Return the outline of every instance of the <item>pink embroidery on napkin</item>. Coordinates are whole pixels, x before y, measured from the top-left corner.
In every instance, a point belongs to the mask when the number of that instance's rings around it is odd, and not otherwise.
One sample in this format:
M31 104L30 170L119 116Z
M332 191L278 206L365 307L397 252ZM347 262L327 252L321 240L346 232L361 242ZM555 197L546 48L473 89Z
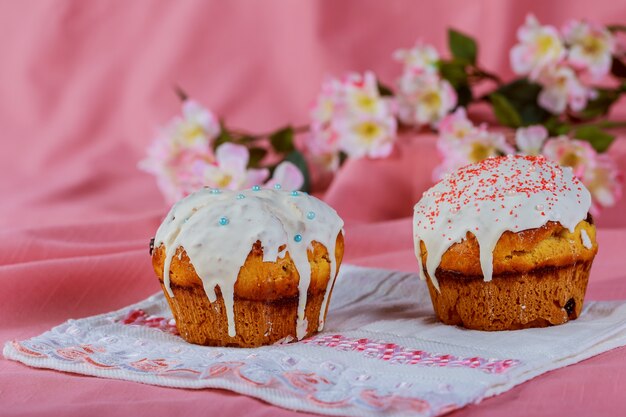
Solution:
M372 407L378 409L388 409L393 408L410 411L417 413L426 413L430 408L429 403L423 399L406 397L393 394L385 395L380 395L375 390L367 389L360 392L360 399Z
M175 335L179 335L174 318L170 319L149 315L141 309L132 310L119 322L129 325L139 325L157 329Z
M70 346L62 348L57 348L55 351L56 356L65 360L78 362L83 361L95 367L105 369L117 369L118 367L113 365L109 365L94 358L98 356L98 353L105 353L106 349L88 344L82 344L77 346Z
M396 344L370 340L366 338L349 338L336 334L334 335L322 335L303 340L301 343L347 351L361 352L364 356L403 365L415 365L439 367L462 367L476 369L488 373L500 374L519 364L519 360L509 359L488 359L476 356L472 357L459 357L448 354L434 354L420 350L412 350ZM120 322L129 325L139 325L157 329L175 335L179 335L174 319L169 319L150 315L139 309L130 311Z
M12 341L11 343L14 348L19 352L25 355L31 357L42 358L46 358L49 357L45 354L28 348L24 346L20 343L16 341Z
M203 379L232 377L256 386L266 386L280 389L327 408L342 408L351 405L370 410L387 410L391 409L408 410L419 413L424 413L431 409L430 403L422 398L402 396L392 392L382 393L371 387L365 386L353 386L345 397L331 400L321 398L316 394L334 390L337 386L337 381L333 381L315 372L305 372L297 370L280 370L256 366L253 362L249 363L237 361L217 362L203 370L174 367L179 364L163 358L154 359L144 358L133 361L126 361L122 358L116 358L123 361L112 365L103 364L97 356L108 353L105 347L84 344L53 349L50 356L69 362L82 362L100 368L115 370L129 370L142 373L159 375L177 373L183 378L199 378ZM37 352L24 346L18 342L13 342L14 347L25 354L38 357L51 357L43 352ZM146 321L140 320L138 324L142 325ZM139 314L129 314L129 316L139 316ZM131 320L128 324L135 323Z
M489 359L478 357L459 357L448 354L434 354L420 350L412 350L396 344L370 340L365 338L358 339L345 337L341 335L322 335L303 340L301 343L332 348L339 350L360 352L367 357L404 365L414 365L448 367L462 367L475 369L490 373L502 373L519 364L519 361L511 359Z
M49 358L72 363L82 363L101 369L152 375L171 375L183 379L202 379L225 378L243 381L251 385L277 389L327 408L342 408L354 406L360 409L379 411L394 409L405 410L424 415L433 411L433 405L427 400L418 396L403 395L393 390L379 389L375 385L364 383L371 378L365 375L358 376L353 379L342 379L330 378L317 372L294 369L283 369L278 363L296 364L294 357L284 357L273 362L261 358L258 362L255 354L247 355L247 361L220 361L195 367L192 363L181 362L179 357L175 360L162 357L152 358L141 356L137 360L135 352L129 350L111 351L106 347L91 344L63 345L52 339L48 339L45 343L27 343L13 342L13 346L22 354L39 358ZM333 340L326 345L340 346L336 342L351 340L335 334L302 341L310 344L315 342L322 347L322 340ZM128 315L128 324L142 324L159 322L158 318L146 319L136 319L145 316L144 312L135 312ZM443 406L447 411L456 408L458 404L451 403ZM339 392L339 396L327 394ZM193 356L201 359L202 354ZM440 414L436 411L432 414Z

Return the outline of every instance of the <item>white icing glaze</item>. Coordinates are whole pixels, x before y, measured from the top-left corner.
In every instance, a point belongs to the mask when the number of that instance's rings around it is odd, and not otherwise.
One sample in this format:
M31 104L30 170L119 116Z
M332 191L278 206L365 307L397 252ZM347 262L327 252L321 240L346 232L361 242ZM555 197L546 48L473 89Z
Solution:
M543 226L550 221L558 222L572 232L580 221L586 218L591 202L590 193L578 179L574 177L571 168L562 168L541 156L535 157L510 155L505 157L490 158L476 164L468 165L449 175L426 192L414 208L414 243L421 278L426 279L420 253L420 242L424 243L428 254L425 268L435 287L439 289L435 273L443 255L452 245L465 239L467 232L474 234L480 246L480 262L485 282L492 280L493 264L493 251L501 235L506 231L518 232Z
M581 239L584 247L588 249L592 249L593 246L590 238L586 231L587 230L581 229Z
M316 198L305 193L268 189L233 191L204 188L175 203L157 231L155 238L155 248L163 244L166 250L163 275L165 288L170 296L174 296L171 290L169 273L172 258L179 247L183 247L202 282L204 290L210 302L216 302L215 286L219 286L223 298L228 320L228 330L231 337L236 335L234 315L234 288L239 272L255 242L260 241L263 248L263 262L273 262L289 253L299 274L299 299L297 315L296 337L301 340L306 334L305 310L311 273L306 250L311 249L313 240L323 244L328 250L330 262L330 277L320 316L319 329L323 328L323 316L328 300L329 291L335 280L337 268L335 254L336 240L343 227L343 221L331 207ZM286 245L286 249L279 251L281 245Z

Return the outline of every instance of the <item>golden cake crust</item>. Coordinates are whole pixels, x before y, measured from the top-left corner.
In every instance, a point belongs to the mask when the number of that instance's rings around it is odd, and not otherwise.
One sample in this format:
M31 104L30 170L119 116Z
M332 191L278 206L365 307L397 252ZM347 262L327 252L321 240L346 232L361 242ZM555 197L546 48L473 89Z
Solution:
M439 291L434 287L431 281L427 280L432 303L437 317L445 324L462 326L470 329L490 331L507 330L558 325L577 318L581 313L592 261L584 261L561 267L552 267L539 269L526 273L495 276L491 281L486 282L480 277L458 279L458 274L447 272L438 275Z
M478 243L474 235L468 233L465 240L450 247L444 255L436 273L439 289L436 288L425 270L432 303L437 317L446 324L457 325L476 330L512 330L533 327L542 327L561 324L577 318L581 313L592 262L598 248L595 228L590 217L578 223L573 233L556 222L549 222L542 227L519 232L505 232L499 240L493 252L494 273L491 281L484 281L481 270ZM584 230L592 244L590 248L585 247L582 236ZM426 264L427 252L422 242L422 261Z
M181 336L190 343L212 346L257 347L282 341L289 342L295 336L298 302L298 296L270 301L247 300L235 296L233 308L235 318L236 334L231 337L228 333L227 319L223 296L218 288L216 292L217 300L212 304L208 299L202 287L192 286L183 287L174 285L171 289L175 297L170 297L161 283L164 293L176 320L176 324ZM328 304L325 311L321 312L325 291L314 294L308 294L305 310L305 318L307 324L305 338L318 332L318 318L321 317L325 320ZM333 296L331 287L329 297Z
M220 288L216 287L216 301L211 304L200 280L183 247L179 248L171 261L170 274L170 287L174 297L168 294L163 281L165 250L163 246L154 249L152 256L153 267L172 311L181 336L190 343L219 346L255 347L274 343L282 340L289 341L295 337L299 299L299 274L288 252L285 257L274 262L263 262L263 250L260 242L255 242L238 274L234 287L233 308L236 334L229 336L226 308ZM325 296L330 300L333 288L327 289L330 278L330 262L327 247L314 241L307 253L311 270L311 281L308 289L304 316L306 325L305 338L317 333L320 319L325 320L329 302L322 312ZM338 272L344 253L343 233L339 233L336 241L335 258Z
M263 262L263 252L261 242L257 241L252 248L239 272L234 289L234 295L240 299L263 301L271 301L298 296L299 274L288 252L284 258L280 258L273 262ZM317 294L326 290L330 276L330 264L327 247L315 241L311 243L314 250L307 252L308 257L311 268L311 280L308 290L310 294ZM180 247L172 258L170 270L170 278L171 286L188 287L198 287L202 289L202 281L198 276L184 249ZM160 281L163 282L163 272L165 257L165 249L163 245L153 250L152 261L154 270ZM336 242L335 255L337 268L341 263L344 251L344 241L343 234L339 232Z
M522 231L517 233L509 231L502 234L493 252L493 275L526 273L537 269L568 266L574 263L591 261L597 253L596 230L590 217L578 223L572 234L558 222L550 222L539 228ZM456 273L457 279L472 277L483 277L480 262L480 250L478 242L474 235L468 231L465 239L461 242L453 244L443 255L436 273L437 278L444 271ZM582 229L586 232L592 244L591 248L586 248L581 237ZM428 253L423 241L421 245L422 265L426 265Z

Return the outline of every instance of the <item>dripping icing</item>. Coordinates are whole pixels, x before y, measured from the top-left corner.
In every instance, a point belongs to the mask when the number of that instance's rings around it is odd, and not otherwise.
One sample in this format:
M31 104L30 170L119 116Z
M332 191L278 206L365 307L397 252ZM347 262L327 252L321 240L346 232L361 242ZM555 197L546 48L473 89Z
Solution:
M543 226L550 221L558 222L572 233L579 222L585 219L591 204L590 193L573 174L572 168L562 168L542 157L510 155L505 157L487 159L479 163L466 166L446 177L427 191L415 206L413 223L415 252L418 261L420 277L426 279L425 269L435 287L439 289L435 273L445 252L454 244L463 241L469 231L476 237L480 250L480 263L485 281L491 281L493 270L493 251L501 235L506 231L518 232ZM426 265L422 265L420 245L423 241L427 251Z
M330 276L320 315L319 330L323 328L323 315L328 299L328 291L333 285L337 269L335 253L336 240L343 227L343 222L332 208L315 198L301 192L296 194L278 189L263 189L255 187L251 190L234 192L228 190L202 189L181 200L174 205L157 231L155 238L155 247L165 245L165 256L163 276L165 288L169 296L173 297L169 273L172 259L179 247L183 247L202 282L205 293L212 304L217 299L216 286L220 288L226 310L229 337L236 336L234 316L234 287L239 271L254 244L259 240L263 246L263 262L273 262L289 253L299 275L299 298L296 328L296 337L302 340L308 327L304 316L311 273L307 252L311 248L313 240L323 244L328 250L330 262ZM315 212L315 221L308 220L307 213Z
M586 249L592 249L593 246L590 238L586 231L587 230L581 229L581 238L583 245Z

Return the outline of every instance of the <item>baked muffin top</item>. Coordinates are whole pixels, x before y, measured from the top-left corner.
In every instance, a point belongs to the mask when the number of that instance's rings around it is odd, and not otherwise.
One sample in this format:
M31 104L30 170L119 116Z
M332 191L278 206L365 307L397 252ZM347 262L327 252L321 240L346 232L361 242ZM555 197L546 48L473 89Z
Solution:
M254 245L260 241L264 262L276 262L288 253L295 266L299 276L298 330L303 328L304 313L311 273L307 252L313 249L313 241L325 246L329 254L334 254L338 234L342 231L343 221L331 207L314 197L300 191L284 191L278 186L272 189L266 189L256 186L249 190L237 191L204 188L179 201L174 205L157 231L154 244L157 248L163 245L165 249L165 258L163 264L163 282L166 290L172 298L169 275L172 260L179 248L183 248L202 283L208 298L213 303L217 298L215 289L218 285L227 310L229 334L234 337L235 329L233 308L235 284L240 270ZM330 276L334 277L337 266L335 256L330 256Z
M508 155L504 157L492 158L463 167L453 174L447 176L426 192L414 208L414 242L421 278L425 279L422 263L422 243L428 253L426 261L426 271L438 288L435 272L444 254L451 246L464 240L470 233L475 238L479 248L480 268L485 281L490 281L493 274L493 251L504 232L516 232L543 227L550 222L557 222L573 234L578 223L586 219L591 203L590 193L574 175L571 168L563 168L541 156Z

